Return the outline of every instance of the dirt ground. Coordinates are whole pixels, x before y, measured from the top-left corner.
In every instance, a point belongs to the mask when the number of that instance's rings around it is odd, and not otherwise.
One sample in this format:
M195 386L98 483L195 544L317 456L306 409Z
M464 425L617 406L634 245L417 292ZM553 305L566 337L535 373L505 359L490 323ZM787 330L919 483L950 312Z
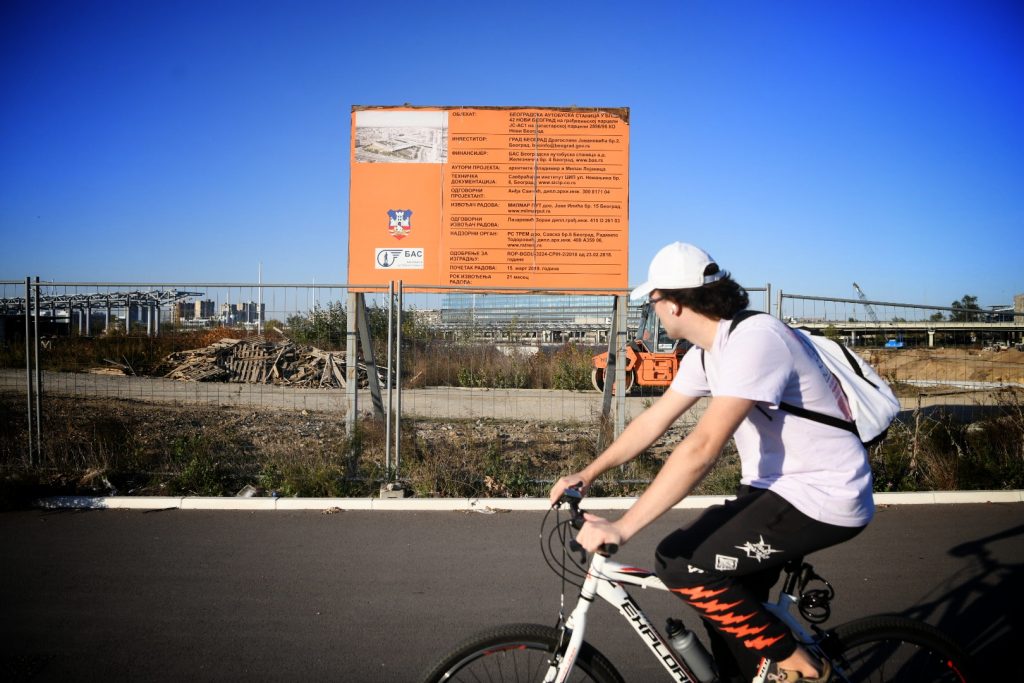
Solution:
M873 349L863 354L882 376L895 381L917 380L961 382L999 382L1024 384L1024 353L1013 349L996 351L973 349L917 348L898 349Z

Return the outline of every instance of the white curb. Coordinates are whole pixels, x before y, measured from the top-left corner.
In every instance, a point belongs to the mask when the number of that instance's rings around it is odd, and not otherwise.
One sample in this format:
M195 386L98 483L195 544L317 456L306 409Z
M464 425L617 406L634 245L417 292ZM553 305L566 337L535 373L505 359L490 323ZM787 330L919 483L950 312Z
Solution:
M153 510L168 509L273 511L286 510L402 511L470 511L484 514L509 511L544 511L550 507L547 500L542 498L284 498L258 497L141 497L123 496L103 497L66 496L44 498L36 501L36 506L48 509L130 509ZM1024 503L1024 490L1007 491L950 491L895 493L876 493L874 497L876 505ZM587 498L587 508L594 510L618 510L630 508L636 497ZM674 509L699 509L722 503L731 496L690 496L677 505Z

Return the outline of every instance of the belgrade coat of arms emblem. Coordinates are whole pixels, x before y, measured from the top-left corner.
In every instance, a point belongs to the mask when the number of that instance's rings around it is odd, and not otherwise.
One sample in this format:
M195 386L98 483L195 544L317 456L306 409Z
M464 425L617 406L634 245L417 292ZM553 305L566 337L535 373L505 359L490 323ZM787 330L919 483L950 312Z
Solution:
M389 222L389 226L388 230L389 234L397 239L401 239L407 236L411 233L411 220L412 210L388 210Z

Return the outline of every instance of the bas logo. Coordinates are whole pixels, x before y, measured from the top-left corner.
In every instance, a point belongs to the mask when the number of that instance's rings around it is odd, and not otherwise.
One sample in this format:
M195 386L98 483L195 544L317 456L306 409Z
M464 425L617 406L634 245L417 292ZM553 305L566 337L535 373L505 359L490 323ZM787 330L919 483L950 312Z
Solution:
M401 239L407 236L411 233L411 220L412 210L388 210L389 222L389 234L397 239Z
M377 251L376 260L379 268L391 268L398 260L402 254L402 249L381 249Z
M375 269L395 269L400 270L405 269L422 270L424 266L424 250L420 248L411 249L391 248L376 248L375 253Z

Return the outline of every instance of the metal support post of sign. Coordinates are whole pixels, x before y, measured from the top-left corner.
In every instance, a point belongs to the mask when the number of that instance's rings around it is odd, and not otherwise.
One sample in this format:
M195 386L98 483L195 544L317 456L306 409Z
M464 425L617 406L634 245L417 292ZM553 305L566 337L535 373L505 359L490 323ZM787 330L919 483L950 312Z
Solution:
M391 439L392 431L393 405L392 391L393 387L393 325L395 282L390 281L387 296L387 323L388 329L387 336L386 369L387 376L385 382L386 389L385 432L385 471L390 471L392 451Z
M599 430L598 451L603 450L608 444L604 443L605 433L603 426L607 424L611 415L612 395L613 383L609 381L609 377L613 374L618 364L618 351L617 346L618 336L617 332L618 328L618 303L616 298L613 302L613 309L611 319L611 324L608 337L608 346L606 366L604 370L604 380L602 390L602 405L600 423L603 428ZM593 372L597 372L596 367Z
M771 283L766 283L765 289L765 293L764 304L766 313L771 314Z
M346 433L351 436L355 431L358 406L356 344L357 340L356 323L357 308L356 303L356 293L350 291L348 294L346 324L346 396L347 400L346 423Z
M784 318L783 309L783 292L781 289L778 291L777 304L777 318L781 320L785 319Z
M382 498L404 498L407 493L399 480L401 441L401 417L402 413L401 402L402 391L401 380L402 312L404 300L403 283L400 279L397 283L397 303L395 307L394 327L390 326L392 305L396 282L391 282L389 288L389 307L388 384L389 388L386 438L388 439L387 449L389 453L393 453L393 459L387 460L386 473L387 479L379 492ZM391 394L390 387L394 385L394 405L392 410ZM392 368L392 349L394 349L394 365ZM390 335L394 329L394 336Z
M627 295L618 295L616 299L616 308L617 326L616 345L621 361L616 368L615 377L616 385L623 389L616 394L616 411L614 435L616 439L625 430L626 395L628 388L626 382L626 348L628 332L627 328L628 308L628 300Z
M400 375L402 359L401 349L402 345L402 314L404 302L404 288L403 281L398 280L398 296L396 322L395 369L396 386L395 449L395 479L397 480L400 467L402 396L402 385L400 379Z

